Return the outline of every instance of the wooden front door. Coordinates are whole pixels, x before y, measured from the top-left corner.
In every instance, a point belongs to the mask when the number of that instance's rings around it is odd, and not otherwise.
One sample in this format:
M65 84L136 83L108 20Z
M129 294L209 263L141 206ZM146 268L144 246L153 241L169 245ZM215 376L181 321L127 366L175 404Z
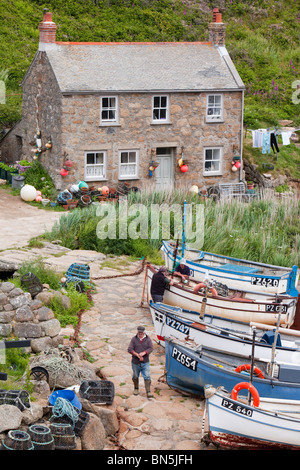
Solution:
M174 186L174 153L172 148L158 148L156 154L156 160L159 164L155 171L156 185L156 189L160 191L172 190Z

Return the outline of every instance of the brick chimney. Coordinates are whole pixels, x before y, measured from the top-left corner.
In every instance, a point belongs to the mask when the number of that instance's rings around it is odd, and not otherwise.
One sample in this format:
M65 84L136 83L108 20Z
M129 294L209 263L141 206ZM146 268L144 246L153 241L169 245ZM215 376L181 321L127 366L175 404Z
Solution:
M209 24L209 40L213 45L218 46L225 46L226 27L224 23L222 21L222 14L220 13L218 8L214 8L213 13L213 22Z
M50 12L46 9L44 9L43 12L43 20L39 25L39 50L44 50L50 46L48 45L55 45L56 41L56 31L57 27L56 25L52 20L52 13Z

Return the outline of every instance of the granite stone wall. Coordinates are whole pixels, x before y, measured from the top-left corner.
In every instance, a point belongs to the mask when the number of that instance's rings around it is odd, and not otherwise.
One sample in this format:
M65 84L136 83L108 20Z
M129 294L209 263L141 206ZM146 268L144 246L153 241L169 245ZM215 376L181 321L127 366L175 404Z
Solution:
M222 180L227 182L239 180L239 174L231 171L234 152L241 154L242 92L229 92L224 94L224 121L219 123L206 123L206 93L178 93L169 95L171 104L170 117L170 122L165 124L152 124L151 119L151 94L123 94L119 99L120 120L118 126L100 126L100 97L95 95L70 95L63 98L62 113L62 146L75 164L70 173L64 180L66 184L79 180L84 179L84 153L89 150L106 150L108 162L107 180L104 184L116 185L118 181L119 164L118 159L118 150L139 150L139 180L131 180L132 184L141 188L153 184L154 178L149 178L148 171L152 150L161 147L174 149L175 187L188 187L192 184L197 184L201 187L207 187ZM204 147L215 147L220 145L223 149L223 172L221 176L203 176ZM184 156L190 170L185 175L181 172L177 162L181 155L181 147L184 147Z
M51 136L52 145L52 149L40 154L39 160L47 170L51 176L56 186L60 184L61 180L60 171L63 161L61 146L61 96L59 88L46 54L47 53L38 51L24 79L23 86L23 107L21 123L19 127L21 131L23 147L22 150L23 158L32 161L34 152L32 152L35 134L39 129L41 133L42 145L43 147Z
M30 293L25 293L22 289L18 288L11 282L0 282L0 335L3 339L10 338L27 339L31 340L31 351L37 353L46 350L51 347L56 347L63 342L63 338L60 334L61 327L59 321L54 318L54 314L52 310L44 305L40 300L33 300Z

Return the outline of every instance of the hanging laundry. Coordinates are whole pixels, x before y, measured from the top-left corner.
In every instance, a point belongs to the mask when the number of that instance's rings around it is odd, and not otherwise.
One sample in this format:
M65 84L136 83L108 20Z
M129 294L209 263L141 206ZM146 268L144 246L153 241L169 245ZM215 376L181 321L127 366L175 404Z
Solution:
M266 131L268 132L263 133L262 153L262 154L271 153L270 142L270 132Z
M261 148L262 146L263 137L263 133L262 130L252 130L253 147L256 148Z
M292 131L281 131L282 141L283 145L290 145L290 138L292 134Z
M270 142L272 149L274 153L279 153L279 149L276 137L274 133L275 132L271 132L270 137ZM275 151L276 149L276 152Z

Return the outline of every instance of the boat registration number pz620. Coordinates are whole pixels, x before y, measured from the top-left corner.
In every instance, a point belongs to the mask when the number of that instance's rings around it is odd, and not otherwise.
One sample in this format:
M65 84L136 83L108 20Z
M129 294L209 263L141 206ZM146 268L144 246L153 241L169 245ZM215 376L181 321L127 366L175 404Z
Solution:
M270 278L265 278L259 277L253 276L255 277L251 277L251 284L254 285L262 286L267 287L278 287L279 283L278 279Z
M198 370L197 369L197 361L193 359L187 355L180 351L175 347L173 347L172 356L175 360L184 366L194 371Z
M236 404L236 403L229 401L231 400L225 399L223 397L221 405L222 406L240 414L250 417L252 416L252 410L249 408L245 406Z

